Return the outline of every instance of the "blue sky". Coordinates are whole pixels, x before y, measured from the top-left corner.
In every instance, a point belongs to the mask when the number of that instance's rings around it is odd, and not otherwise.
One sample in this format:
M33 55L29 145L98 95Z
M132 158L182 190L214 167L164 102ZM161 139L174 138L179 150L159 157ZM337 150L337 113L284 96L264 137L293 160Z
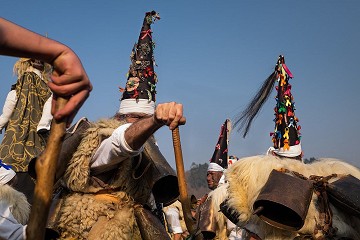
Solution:
M222 123L228 118L232 119L241 112L273 69L279 54L283 54L294 77L291 81L293 94L296 105L296 116L300 119L304 157L335 157L360 166L359 127L360 82L357 72L360 65L360 1L353 0L337 1L333 0L311 1L241 1L237 0L219 1L209 0L187 1L156 1L152 0L126 1L99 1L87 0L69 1L22 1L2 0L0 15L11 21L70 46L79 56L94 86L93 92L75 119L84 116L93 121L111 116L118 110L120 94L117 87L125 85L126 75L130 62L129 56L133 45L137 40L145 11L158 10L162 19L153 25L153 38L156 43L155 56L159 81L157 88L157 103L172 101L183 103L187 124L179 128L180 132L185 168L189 168L192 162L199 163L208 162L213 153ZM274 100L270 98L254 122L246 139L233 128L230 139L229 152L240 157L263 154L272 143L269 134L274 129L273 114ZM11 84L16 81L11 71L16 58L0 56L0 104L4 101ZM171 133L168 129L164 128L155 133L161 150L171 166L175 167Z

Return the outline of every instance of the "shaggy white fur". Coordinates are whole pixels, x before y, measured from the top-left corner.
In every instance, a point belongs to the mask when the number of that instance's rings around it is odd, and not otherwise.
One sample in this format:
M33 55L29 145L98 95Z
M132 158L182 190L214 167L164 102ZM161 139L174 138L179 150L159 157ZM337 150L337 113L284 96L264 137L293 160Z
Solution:
M27 200L25 195L22 193L16 190L10 186L5 184L6 185L0 186L0 201L4 202L5 203L9 206L11 206L10 210L12 214L17 221L23 225L27 224L30 212L30 205Z
M313 194L308 213L306 217L304 226L296 232L292 232L279 229L267 224L255 215L252 215L253 211L253 205L257 198L262 188L266 183L270 173L274 169L287 169L291 171L297 172L307 177L311 175L324 176L328 176L335 173L342 175L350 174L359 179L360 179L360 170L349 164L336 159L320 159L310 164L304 164L299 161L271 156L254 156L241 159L230 167L225 174L228 184L220 187L212 192L212 197L217 204L214 204L215 212L219 211L219 204L229 196L229 206L235 209L240 215L238 225L250 229L264 239L292 239L299 234L309 234L315 237L320 237L320 232L315 236L314 231L316 223L320 222L319 212L316 206L317 196ZM336 237L349 237L355 239L360 239L360 219L349 215L330 204L331 209L333 212L333 227L338 228ZM220 224L223 224L221 213L219 213ZM336 178L329 181L330 182L337 180Z

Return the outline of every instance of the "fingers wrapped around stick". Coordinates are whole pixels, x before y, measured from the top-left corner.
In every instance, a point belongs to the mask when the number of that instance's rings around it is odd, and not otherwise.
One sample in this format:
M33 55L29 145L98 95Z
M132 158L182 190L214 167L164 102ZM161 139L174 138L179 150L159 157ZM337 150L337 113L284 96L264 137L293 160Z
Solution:
M169 102L171 103L167 103L159 104L156 108L154 116L156 122L162 125L166 125L170 127L169 128L171 131L180 125L184 125L186 123L186 119L183 115L183 105L179 103L173 102Z

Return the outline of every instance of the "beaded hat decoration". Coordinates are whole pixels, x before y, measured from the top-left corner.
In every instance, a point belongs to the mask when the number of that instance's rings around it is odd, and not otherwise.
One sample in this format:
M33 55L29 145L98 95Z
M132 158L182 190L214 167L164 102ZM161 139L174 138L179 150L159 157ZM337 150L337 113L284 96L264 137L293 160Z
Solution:
M151 24L160 19L159 15L156 11L146 12L138 41L134 46L130 55L131 63L127 76L127 80L125 88L119 88L122 94L119 112L123 114L138 112L149 114L153 114L155 105L155 100L157 77L154 68L155 62L153 52L155 45L152 38Z

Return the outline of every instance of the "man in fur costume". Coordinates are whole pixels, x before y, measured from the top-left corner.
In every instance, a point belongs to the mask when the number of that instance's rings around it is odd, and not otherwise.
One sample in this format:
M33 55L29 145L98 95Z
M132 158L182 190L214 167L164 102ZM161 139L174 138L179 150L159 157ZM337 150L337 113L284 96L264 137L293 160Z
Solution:
M300 127L296 125L298 120L295 116L293 104L293 98L289 81L293 76L286 64L283 56L279 56L274 72L268 77L257 94L235 124L240 124L240 129L245 127L244 135L245 137L253 120L268 97L275 83L278 82L275 112L275 131L271 134L273 145L265 156L255 156L241 159L225 174L228 182L214 191L211 196L214 200L214 212L219 211L221 204L226 203L226 207L222 207L222 212L231 218L234 223L255 233L262 239L340 239L345 238L360 239L359 230L360 223L359 215L345 211L340 207L333 204L328 197L327 190L334 182L341 179L350 174L360 183L360 169L336 159L320 159L310 164L303 164L302 159L302 152L299 133Z
M153 134L160 128L166 125L172 130L180 125L185 124L182 105L174 102L159 104L155 107L155 88L157 80L153 68L153 46L150 26L152 22L159 18L155 11L146 13L138 42L134 47L131 57L132 63L130 68L126 86L122 91L122 97L118 113L111 119L104 119L92 124L83 135L81 142L71 159L64 174L63 181L69 192L62 200L54 225L60 232L62 239L74 238L83 239L168 239L164 226L151 228L160 222L150 213L145 220L140 218L150 212L142 211L146 208L153 210L158 197L152 186L152 178L150 169L154 165L146 157L149 145L158 148ZM178 191L173 201L179 196Z
M38 134L38 126L41 120L46 101L47 103L45 124L48 131L50 128L50 123L52 119L51 110L51 99L52 94L47 84L51 70L51 66L43 62L37 60L25 58L21 58L14 64L14 72L18 77L15 89L11 91L6 100L4 108L4 114L10 118L5 122L7 125L4 137L0 146L0 157L4 162L12 165L18 177L18 182L14 187L18 190L24 193L27 197L29 202L32 202L34 186L34 183L27 173L29 161L44 150L46 143L40 134Z
M230 212L236 215L235 223L241 227L245 227L256 234L263 239L294 239L297 237L307 237L307 239L341 239L346 237L349 239L360 239L360 220L358 216L351 214L335 205L330 201L328 204L332 213L331 226L327 220L328 211L323 212L321 208L322 203L319 200L323 194L316 190L309 196L311 197L309 207L304 219L304 224L299 230L286 230L269 224L261 219L258 215L254 215L255 208L254 203L258 200L262 190L269 178L270 174L274 169L280 171L288 170L290 175L295 177L294 173L298 173L309 179L311 175L328 177L335 173L337 177L330 178L329 183L332 183L345 175L350 174L360 180L360 170L353 166L337 159L319 159L310 164L304 164L299 161L270 155L260 155L240 159L225 173L228 183L218 188L212 192L210 196L214 199L214 207L213 211L222 215L219 206L227 198ZM282 189L282 195L276 195L279 200L287 195L284 189ZM292 193L300 197L296 192L302 195L302 189L298 188ZM300 205L302 202L294 200L296 205ZM355 189L351 191L359 191Z
M225 177L224 173L233 163L237 161L237 158L233 156L228 157L228 142L231 129L231 121L228 118L221 127L220 134L212 157L207 172L207 180L208 188L212 191L203 197L203 202L198 209L198 227L205 239L241 239L242 230L236 226L224 216L216 217L218 215L212 211L213 199L209 196L213 190L217 189L221 185L225 184Z

